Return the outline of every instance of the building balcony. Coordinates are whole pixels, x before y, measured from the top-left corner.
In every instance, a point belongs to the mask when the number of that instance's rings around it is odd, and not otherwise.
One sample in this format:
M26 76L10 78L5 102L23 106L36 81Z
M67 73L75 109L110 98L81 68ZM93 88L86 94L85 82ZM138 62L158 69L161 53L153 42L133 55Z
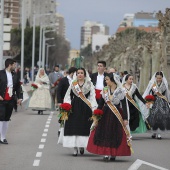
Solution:
M15 12L17 11L11 11L7 10L9 11L5 10L4 13L7 14L18 14L19 16L19 11Z
M17 8L15 9L19 9L19 6L17 5L9 5L5 4L4 7L5 8L12 9Z
M19 0L5 0L4 3L18 3L19 5Z

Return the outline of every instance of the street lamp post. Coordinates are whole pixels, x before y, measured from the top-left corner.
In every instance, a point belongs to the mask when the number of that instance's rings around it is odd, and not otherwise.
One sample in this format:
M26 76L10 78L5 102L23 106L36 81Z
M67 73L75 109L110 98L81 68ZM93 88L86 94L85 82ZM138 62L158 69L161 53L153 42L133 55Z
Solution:
M47 27L57 26L57 24L51 24L49 25L41 25L40 28L40 38L39 51L39 69L42 65L41 59L42 53L42 38L43 36L42 35L44 32L44 29ZM50 32L55 30L47 30L45 33ZM40 67L40 65L41 65L41 66Z
M45 63L45 43L46 41L54 39L55 38L46 38L44 34L43 36L43 48L42 61L42 67L44 67Z
M49 48L52 47L56 46L57 45L53 45L45 44L47 45L46 56L46 69L48 65L48 61L49 57L48 59L49 55Z
M4 24L4 0L1 0L1 21L0 30L1 28L0 33L0 40L1 38L0 43L0 70L4 69L3 68L3 61L2 63L3 59L3 45L4 43L3 38Z
M34 14L33 17L33 33L32 48L32 81L34 81L34 73L35 59L35 21L36 17L47 16L47 15L51 15L51 13L47 13L45 14Z
M25 16L24 12L25 6L24 0L22 0L22 24L21 39L21 80L20 78L21 82L23 82L24 76L24 31L25 25L24 20L25 22Z

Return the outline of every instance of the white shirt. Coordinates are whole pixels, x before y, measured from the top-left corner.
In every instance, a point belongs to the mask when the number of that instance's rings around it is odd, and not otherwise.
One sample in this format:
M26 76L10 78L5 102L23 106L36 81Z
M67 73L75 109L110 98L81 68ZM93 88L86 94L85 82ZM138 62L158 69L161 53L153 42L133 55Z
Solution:
M72 79L68 74L67 77L70 85L72 83Z
M98 72L97 80L95 88L99 90L103 90L104 84L103 86L104 78L104 74L100 75Z
M7 87L13 87L12 73L6 70L7 80Z

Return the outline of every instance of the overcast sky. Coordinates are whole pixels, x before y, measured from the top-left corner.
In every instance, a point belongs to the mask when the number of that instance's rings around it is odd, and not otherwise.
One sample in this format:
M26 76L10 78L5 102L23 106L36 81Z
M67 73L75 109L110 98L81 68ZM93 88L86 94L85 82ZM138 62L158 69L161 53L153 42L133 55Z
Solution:
M69 40L71 43L71 47L74 48L79 49L80 47L80 30L85 20L96 21L98 21L110 27L110 35L114 34L118 27L121 20L122 20L125 13L134 13L139 12L143 10L145 12L151 12L160 10L165 13L165 8L169 7L170 9L170 0L56 0L59 4L58 9L57 7L58 12L62 14L65 18L66 26L66 36Z

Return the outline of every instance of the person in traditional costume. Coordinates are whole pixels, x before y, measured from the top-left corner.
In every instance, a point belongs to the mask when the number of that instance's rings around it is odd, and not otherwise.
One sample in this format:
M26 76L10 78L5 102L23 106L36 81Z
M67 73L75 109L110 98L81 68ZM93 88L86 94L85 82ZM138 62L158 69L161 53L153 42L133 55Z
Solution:
M69 67L68 74L66 77L62 78L58 85L57 92L57 97L58 105L60 106L63 102L65 95L69 87L73 80L73 76L74 74L77 70L77 68L73 67L71 67L70 69ZM58 132L58 137L60 134L61 127ZM61 121L59 118L59 123L61 123Z
M103 116L98 121L98 123L94 123L93 126L89 139L87 149L88 152L95 154L101 155L105 155L103 159L107 161L110 160L115 160L116 156L130 156L131 154L131 137L128 125L128 118L126 100L125 93L124 89L123 89L118 76L117 75L113 73L109 73L105 78L105 79L107 86L103 88L101 100L100 98L98 109L102 109L103 111Z
M152 77L143 95L144 98L146 98L149 94L154 96L155 100L150 110L150 112L148 115L148 119L147 117L148 122L152 128L153 132L152 138L162 139L160 132L167 130L170 130L170 104L169 106L170 98L170 92L169 92L167 80L164 75L163 72L156 72Z
M132 133L144 133L148 130L147 129L145 122L146 118L145 116L145 112L148 106L148 105L139 92L138 88L137 88L136 84L133 83L133 77L131 74L127 74L125 77L123 82L122 83L122 84L124 88L126 93L126 97L128 102L129 120L129 124L131 132Z
M100 93L102 90L104 86L106 86L105 80L105 76L108 74L105 72L106 66L106 62L104 61L98 61L97 66L97 71L99 72L94 73L90 76L91 78L91 80L94 86L95 86L95 90L97 103L98 103L100 98L101 98L101 94Z
M52 108L52 102L50 92L50 82L48 77L43 68L40 68L36 76L36 78L34 84L37 88L34 90L29 102L29 108L31 108L38 111L38 114L43 114L43 111L47 110L51 110Z
M88 73L84 68L79 68L76 73L73 77L73 81L68 89L66 94L64 98L64 103L68 103L72 105L72 114L71 112L67 120L65 122L64 130L63 143L63 147L74 148L74 151L73 156L77 156L78 154L78 148L80 152L80 154L84 154L84 150L87 146L89 136L90 132L90 129L92 122L90 119L92 116L92 110L96 109L97 107L97 103L95 97L95 89L93 83L92 83Z
M8 142L6 138L6 135L9 123L12 113L14 107L15 99L15 93L17 97L17 102L19 105L21 104L23 95L22 96L21 90L21 86L20 81L17 75L14 71L16 66L16 61L15 61L12 59L6 59L5 64L5 68L4 70L0 70L0 137L1 135L0 143L3 144L8 144Z

